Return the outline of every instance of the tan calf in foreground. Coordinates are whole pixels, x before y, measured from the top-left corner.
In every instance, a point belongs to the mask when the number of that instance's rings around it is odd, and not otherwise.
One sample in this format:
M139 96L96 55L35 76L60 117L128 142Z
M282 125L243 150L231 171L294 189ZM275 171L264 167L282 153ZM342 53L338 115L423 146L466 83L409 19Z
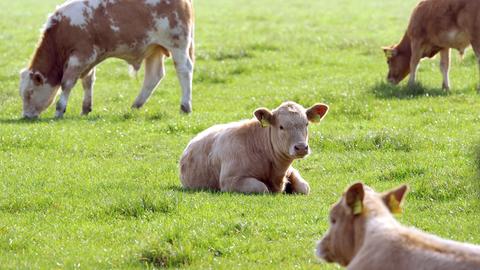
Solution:
M180 160L180 178L184 187L190 189L209 189L230 192L259 193L284 191L287 181L291 184L292 192L297 193L308 194L310 190L309 185L291 165L295 159L302 158L308 155L310 151L308 144L308 122L320 122L328 112L328 106L323 104L317 104L308 109L292 102L286 102L272 112L264 108L257 109L254 113L255 119L211 127L199 134L189 143Z
M336 262L352 270L480 270L480 246L445 240L433 235L428 234L412 228L405 227L398 223L391 213L399 212L408 186L402 186L394 190L379 194L367 186L357 183L348 188L338 203L334 205L330 213L330 229L324 237L318 244L316 252L318 257L328 262Z
M443 77L443 88L447 90L450 88L449 76L450 58L450 48L459 50L462 55L466 48L471 44L478 60L480 57L480 0L425 0L420 2L413 12L411 16L407 31L399 44L384 48L388 63L389 71L387 79L393 84L397 84L401 81L410 73L409 86L415 83L418 65L421 59L427 57L431 58L440 52L440 67Z
M95 79L95 66L108 58L119 58L125 60L137 71L145 59L145 75L143 87L132 107L139 108L143 106L165 74L164 61L166 56L172 55L183 92L181 108L184 112L191 112L191 102L194 42L193 38L194 24L192 4L190 0L72 0L64 3L50 16L44 30L42 38L28 68L21 72L20 91L23 101L23 117L34 118L50 106L61 86L62 93L56 109L56 117L62 117L66 110L70 93L78 79L82 80L84 91L83 114L88 114L92 109L93 86Z

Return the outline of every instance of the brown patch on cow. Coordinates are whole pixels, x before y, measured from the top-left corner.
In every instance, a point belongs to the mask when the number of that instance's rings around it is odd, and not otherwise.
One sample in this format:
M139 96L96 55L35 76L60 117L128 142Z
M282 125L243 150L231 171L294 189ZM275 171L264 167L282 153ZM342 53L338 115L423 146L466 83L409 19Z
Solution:
M178 21L190 28L193 23L193 13L191 4L188 0L172 1L167 2L162 1L152 9L150 5L139 5L136 1L120 0L114 3L105 1L106 6L100 5L94 11L91 18L84 28L71 25L68 17L62 17L58 10L51 19L51 26L44 32L30 64L30 70L38 71L46 77L47 82L53 86L59 85L62 80L64 69L70 56L75 55L82 61L92 56L94 52L98 54L95 62L84 68L86 72L105 59L114 56L125 60L131 64L138 67L144 58L148 48L144 50L140 44L145 41L149 30L156 30L153 14L157 13L159 17L170 18L174 13L178 15ZM122 55L114 55L120 46L126 46L129 51ZM164 47L158 45L164 55L170 56L170 52ZM121 30L117 32L111 30L112 22ZM175 20L169 20L175 23L175 27L179 26L174 15ZM180 40L182 36L178 35L176 39ZM186 34L187 29L183 29ZM99 51L94 51L96 47Z

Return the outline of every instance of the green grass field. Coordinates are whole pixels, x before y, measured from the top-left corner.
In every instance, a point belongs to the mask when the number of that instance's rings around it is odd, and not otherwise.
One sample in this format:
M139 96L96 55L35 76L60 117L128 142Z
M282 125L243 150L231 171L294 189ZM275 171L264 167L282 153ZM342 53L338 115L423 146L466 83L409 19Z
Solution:
M303 1L245 0L195 0L197 57L194 85L194 113L188 117L179 113L180 90L172 62L168 61L167 76L143 110L131 112L130 107L141 86L142 74L136 79L129 78L126 63L112 59L99 66L94 101L94 111L89 117L80 117L83 90L76 86L64 120L53 120L54 106L44 113L39 121L21 121L21 100L18 93L18 73L29 62L47 15L62 1L48 0L0 1L0 157L0 269L93 269L116 268L257 269L333 269L337 267L320 263L313 256L314 244L328 228L327 213L349 183L360 180L381 191L407 182L411 188L403 214L398 218L404 223L448 238L480 244L480 97L476 92L478 69L472 51L468 50L464 61L454 54L451 76L452 88L450 95L442 91L438 60L423 61L418 76L423 85L412 89L384 84L387 68L381 46L393 44L401 38L417 0L378 1L372 0ZM312 155L293 164L313 187L310 196L225 194L183 191L178 179L178 160L189 139L211 125L249 118L256 107L274 108L287 99L309 106L319 101L329 104L332 109L322 124L310 127Z

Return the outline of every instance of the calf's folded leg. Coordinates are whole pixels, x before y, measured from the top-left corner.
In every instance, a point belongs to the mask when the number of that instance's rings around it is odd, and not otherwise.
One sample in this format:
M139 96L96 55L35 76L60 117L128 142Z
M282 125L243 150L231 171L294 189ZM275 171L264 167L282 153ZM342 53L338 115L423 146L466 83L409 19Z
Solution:
M287 178L290 183L292 193L298 193L308 195L310 192L310 188L309 184L305 181L296 169L292 168L290 168L290 170L287 174Z
M220 182L221 191L225 192L229 192L252 193L268 193L268 189L266 185L260 181L254 178L246 177L248 178L242 178L232 177L230 178L221 179Z

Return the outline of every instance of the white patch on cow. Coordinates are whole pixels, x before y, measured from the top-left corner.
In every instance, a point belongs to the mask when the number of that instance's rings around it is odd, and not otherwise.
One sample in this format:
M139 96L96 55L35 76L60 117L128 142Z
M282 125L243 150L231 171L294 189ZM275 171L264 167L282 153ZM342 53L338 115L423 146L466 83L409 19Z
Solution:
M113 32L120 32L120 30L119 25L118 27L112 17L109 18L110 27Z
M61 15L57 13L54 13L49 15L47 21L41 30L42 33L49 29L56 23L61 20Z
M162 0L145 0L145 3L148 5L154 6L158 5L161 1Z
M458 30L454 29L452 30L451 30L447 33L447 37L450 42L455 42L457 36L459 32Z
M120 28L117 26L112 24L110 27L113 32L120 32Z
M30 74L30 70L26 69L23 69L20 73L20 88L19 86L20 95L23 96L23 94L31 84Z
M163 31L170 29L169 20L167 17L162 17L164 18L157 18L154 20L155 24L155 27L160 30L165 30Z
M91 15L88 11L89 7L85 4L85 2L77 0L71 0L66 2L57 8L57 11L63 16L69 19L70 23L72 26L76 26L82 28L86 26L88 18L84 15L88 15L91 16Z
M96 9L101 5L103 1L101 0L89 0L88 3L89 6L95 10Z
M92 64L96 62L98 57L98 48L99 47L95 46L92 53L88 59L87 58L86 63L91 64Z
M77 67L81 65L79 58L75 56L73 56L69 58L68 65L70 67Z

